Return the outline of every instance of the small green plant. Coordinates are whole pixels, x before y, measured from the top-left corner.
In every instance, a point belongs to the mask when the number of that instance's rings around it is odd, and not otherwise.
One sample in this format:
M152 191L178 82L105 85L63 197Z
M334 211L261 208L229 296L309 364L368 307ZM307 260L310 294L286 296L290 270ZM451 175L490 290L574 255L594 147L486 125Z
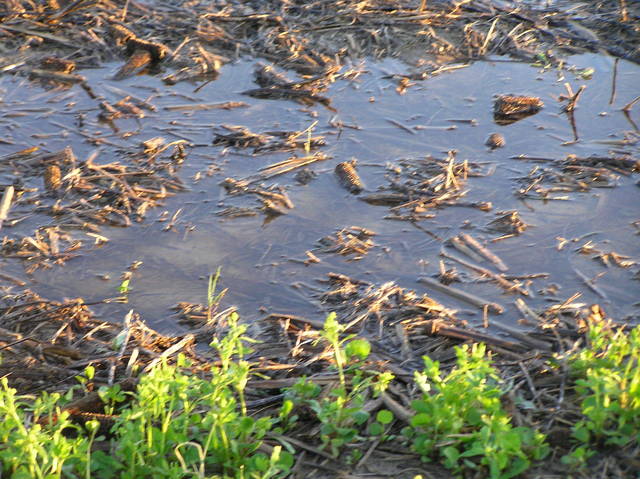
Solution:
M591 326L588 333L589 345L576 352L571 353L567 359L570 371L575 378L575 391L579 399L583 418L574 425L572 435L578 445L574 451L564 458L564 462L575 465L583 464L594 453L589 449L594 446L610 446L623 447L631 445L637 446L640 442L640 328L636 327L628 333L620 329L615 332L600 323Z
M132 273L129 271L127 271L122 274L121 278L121 282L118 288L118 292L124 296L125 297L127 297L131 289L130 284Z
M416 413L411 420L411 427L405 428L404 434L413 441L413 448L426 462L437 458L448 468L459 474L466 469L488 469L486 477L506 479L520 474L530 466L531 459L540 459L549 452L542 434L528 428L511 426L509 417L502 407L500 399L503 394L498 375L485 356L485 345L477 344L470 348L466 345L457 349L457 366L446 377L442 376L438 362L424 356L425 367L423 372L415 372L415 381L423 393L421 398L413 401L412 406Z
M9 387L7 378L0 378L0 415L3 419L0 423L0 473L7 473L13 479L45 479L61 477L64 469L72 468L81 471L86 469L87 450L89 446L81 435L70 439L64 432L79 428L69 421L68 414L60 411L59 403L62 397L58 394L43 394L34 403L27 396L18 396L15 390ZM47 428L41 424L40 418Z
M370 413L363 408L371 393L376 395L383 391L394 377L388 372L381 373L367 370L364 362L370 354L370 344L364 339L356 339L354 335L343 336L345 327L337 321L335 313L331 313L327 317L318 341L323 341L331 347L334 363L339 379L339 385L331 390L327 396L318 398L321 388L303 379L287 392L287 396L281 412L281 422L290 425L294 417L289 417L294 402L303 403L309 407L321 424L320 435L323 447L330 449L332 455L337 456L343 446L363 440L361 433L366 429L365 424L370 418ZM392 419L392 413L387 411L380 416L387 425ZM359 450L350 458L357 461ZM374 432L378 435L384 432L374 427ZM383 425L378 420L377 425Z
M215 274L210 274L208 283L207 298L207 321L211 323L213 313L228 290L226 289L223 290L216 294L217 286L221 272L221 267L218 267Z
M314 121L307 129L306 131L307 135L307 138L304 144L304 150L307 156L308 155L309 155L311 151L312 139L312 134L313 130L318 123L318 121Z
M88 421L83 427L69 421L69 414L61 409L63 402L69 399L56 394L42 394L36 399L20 396L8 384L7 378L0 379L0 469L0 476L18 479L50 479L73 477L108 479L158 478L265 479L285 477L293 464L293 455L274 446L268 454L262 451L264 437L273 427L275 420L268 416L258 418L247 415L244 392L250 373L250 364L242 358L248 350L244 326L238 324L237 315L231 315L228 321L228 333L212 342L220 355L220 365L212 368L210 380L193 375L189 362L183 357L179 357L176 365L162 363L140 379L136 390L128 399L119 387L100 389L99 393L106 405L106 412L117 415L109 440L99 434L100 422ZM82 380L90 380L94 371L87 369ZM92 448L99 441L101 448Z
M95 367L91 365L86 366L84 371L84 375L79 375L74 378L80 383L80 384L84 392L86 393L91 391L93 386L92 382L95 375Z

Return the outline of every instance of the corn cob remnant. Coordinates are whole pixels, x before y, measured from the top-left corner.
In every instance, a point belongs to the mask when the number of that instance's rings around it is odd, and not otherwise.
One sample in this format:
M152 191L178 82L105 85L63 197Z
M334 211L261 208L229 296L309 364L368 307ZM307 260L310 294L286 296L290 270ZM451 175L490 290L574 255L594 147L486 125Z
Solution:
M352 193L357 194L361 192L364 188L364 186L355 168L356 160L339 163L335 168L335 172L339 179L342 186Z
M544 104L539 97L525 96L501 95L496 100L494 104L494 121L498 124L509 124L531 115L538 113L543 108Z
M488 138L484 144L492 149L494 149L499 148L505 146L505 141L504 136L498 133L492 133Z

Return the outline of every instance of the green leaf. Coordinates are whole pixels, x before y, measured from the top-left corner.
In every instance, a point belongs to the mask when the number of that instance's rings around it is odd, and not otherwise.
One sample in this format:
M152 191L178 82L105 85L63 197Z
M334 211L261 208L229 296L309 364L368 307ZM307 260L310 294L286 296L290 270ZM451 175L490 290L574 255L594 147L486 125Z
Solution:
M261 453L257 453L252 457L253 467L257 470L263 472L267 471L269 467L270 463L269 458L265 454Z
M286 417L290 414L294 407L294 402L290 399L285 399L283 402L280 412L280 416L282 417Z
M88 380L92 380L94 378L95 372L95 367L92 365L87 365L84 372L86 377Z
M417 426L421 426L429 424L431 421L431 416L425 413L420 413L412 417L410 421L410 424L415 427Z
M375 436L376 436L380 435L384 433L384 426L378 422L374 422L369 425L368 430L369 434Z
M346 344L345 352L348 358L356 357L361 360L365 359L369 356L371 349L370 343L365 339L355 339Z
M361 425L369 419L370 415L369 413L363 410L360 410L352 414L354 421L357 425Z
M392 422L394 418L393 413L388 410L384 409L377 412L376 419L377 421L384 425L386 425Z

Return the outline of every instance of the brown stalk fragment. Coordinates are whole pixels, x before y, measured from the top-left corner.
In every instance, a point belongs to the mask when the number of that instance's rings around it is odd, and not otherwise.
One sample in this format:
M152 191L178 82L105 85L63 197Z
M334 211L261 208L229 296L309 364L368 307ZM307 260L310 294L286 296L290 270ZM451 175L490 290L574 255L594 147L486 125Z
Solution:
M114 76L114 79L119 80L138 74L148 67L161 61L166 56L169 51L168 47L160 43L142 40L134 36L127 39L125 45L125 52L129 59L119 70Z
M56 57L46 57L41 60L40 65L41 69L54 71L62 73L70 73L74 71L76 66L75 62L68 60Z
M425 277L420 277L417 281L429 287L438 291L449 295L457 299L473 305L481 309L486 307L495 312L501 314L505 309L499 304L484 299L472 294L459 289L444 285L434 279Z
M280 99L291 100L302 104L306 106L312 106L316 103L320 103L329 110L335 112L336 110L331 105L331 101L329 98L303 90L297 90L290 88L260 88L244 91L242 94L260 99Z
M46 189L49 193L53 193L59 189L61 185L61 171L59 166L55 164L51 164L46 167L43 177L44 184Z
M541 110L544 104L539 97L506 95L501 95L495 100L494 107L494 121L498 124L503 125L507 125L537 113Z
M521 288L518 283L512 282L503 277L503 275L497 274L483 267L476 265L457 257L443 251L439 254L444 257L454 261L483 276L490 278L500 286L507 292L516 292L526 296L530 295L527 291Z
M136 38L136 34L127 28L121 25L113 23L109 25L109 31L115 42L119 46L124 46L131 39Z
M14 194L14 186L10 185L5 188L3 194L2 198L0 201L0 228L2 228L3 222L7 219L8 215L10 209Z
M353 194L357 194L363 191L364 186L355 168L356 160L351 160L351 161L339 163L335 168L335 173L339 179L342 186Z
M81 75L69 73L50 70L40 69L33 69L29 71L29 75L34 78L39 78L44 80L48 80L56 82L67 83L81 83L81 84L86 82L86 78Z
M128 60L118 71L114 76L114 80L121 80L135 75L141 72L151 64L152 60L152 56L149 51L140 49L135 51L130 55Z
M495 265L497 269L503 272L507 271L508 267L504 263L498 256L487 248L483 246L474 238L468 234L464 233L459 236L465 241L465 242L473 248L484 257Z

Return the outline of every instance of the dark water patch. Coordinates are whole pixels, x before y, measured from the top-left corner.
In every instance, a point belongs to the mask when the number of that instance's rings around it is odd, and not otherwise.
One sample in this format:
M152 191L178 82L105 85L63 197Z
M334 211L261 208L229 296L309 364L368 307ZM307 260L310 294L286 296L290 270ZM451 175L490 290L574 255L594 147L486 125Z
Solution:
M121 273L135 260L144 263L132 276L128 305L108 304L100 312L117 321L131 307L156 326L171 332L178 327L168 309L179 301L204 302L207 276L222 265L222 286L230 288L224 302L238 305L242 315L252 319L273 311L323 317L305 285L313 285L331 271L377 283L395 281L401 286L426 291L445 304L467 310L468 306L416 283L417 276L438 274L442 241L465 231L484 241L500 236L485 229L500 211L517 210L528 227L521 235L487 244L509 267L509 274L549 273L549 279L536 279L529 287L536 296L526 301L533 307L543 307L550 300L565 299L580 290L586 303L600 302L615 316L636 318L640 283L632 278L638 267L604 266L601 260L576 250L591 240L599 251L616 252L640 261L636 227L640 194L633 177L619 176L617 188L558 193L568 199L555 201L517 200L518 179L540 164L511 158L519 155L561 160L571 153L582 157L628 153L638 158L637 131L619 109L637 95L638 66L623 61L618 65L616 102L609 106L612 58L587 54L571 59L577 70L594 68L590 81L568 71L540 71L528 65L501 61L481 62L411 85L402 96L388 74L403 74L408 67L394 60L362 63L361 74L337 81L327 92L337 113L320 106L306 107L290 101L256 100L240 94L256 86L252 78L253 61L224 66L218 79L203 86L183 83L168 87L155 78L135 77L119 82L108 80L118 66L82 72L97 93L114 102L127 93L153 104L157 110L145 112L145 118L117 119L110 125L98 121L97 103L76 85L65 91L46 91L5 75L0 78L4 110L0 120L0 157L34 145L53 152L71 145L79 159L86 158L100 147L99 161L125 160L139 150L141 142L157 136L189 142L187 158L178 173L191 190L166 199L164 206L150 211L145 221L127 228L101 228L110 241L98 248L87 247L64 266L34 273L32 288L49 297L82 297L89 301L117 295ZM215 215L230 204L258 208L256 197L230 198L220 183L227 177L242 179L291 156L290 152L255 154L250 150L213 145L214 133L224 125L239 125L255 132L304 130L316 123L312 133L325 136L327 144L319 150L332 158L308 166L319 175L304 186L293 179L295 171L263 182L284 187L296 207L266 223L264 214L231 219ZM456 161L476 162L495 171L490 176L468 179L464 202L492 202L492 212L457 206L433 209L434 217L417 223L385 220L389 208L367 204L358 198L388 184L389 171L403 159L446 158L449 150L456 150ZM316 254L322 262L304 266L305 251L312 250L320 238L352 225L376 231L373 248L358 262L334 254ZM494 95L521 94L539 97L546 104L539 113L507 126L497 125L493 118ZM456 286L506 305L505 317L515 322L520 316L512 305L515 296L503 295L493 283L464 283ZM345 190L333 172L336 164L355 158L366 190L358 196ZM580 141L573 143L573 130L556 97L566 94L565 83L586 86L574 115ZM30 233L43 217L32 217L2 232L9 235ZM492 151L484 145L488 135L496 131L505 137L505 146ZM198 105L211 105L244 101L248 106L230 109L197 109ZM16 276L25 277L19 264L5 259L3 267ZM604 298L584 283L581 276L592 279ZM3 170L3 181L9 181L13 173ZM164 231L175 214L174 227ZM462 279L475 278L466 271ZM558 251L563 238L569 242ZM637 141L624 144L624 137Z

